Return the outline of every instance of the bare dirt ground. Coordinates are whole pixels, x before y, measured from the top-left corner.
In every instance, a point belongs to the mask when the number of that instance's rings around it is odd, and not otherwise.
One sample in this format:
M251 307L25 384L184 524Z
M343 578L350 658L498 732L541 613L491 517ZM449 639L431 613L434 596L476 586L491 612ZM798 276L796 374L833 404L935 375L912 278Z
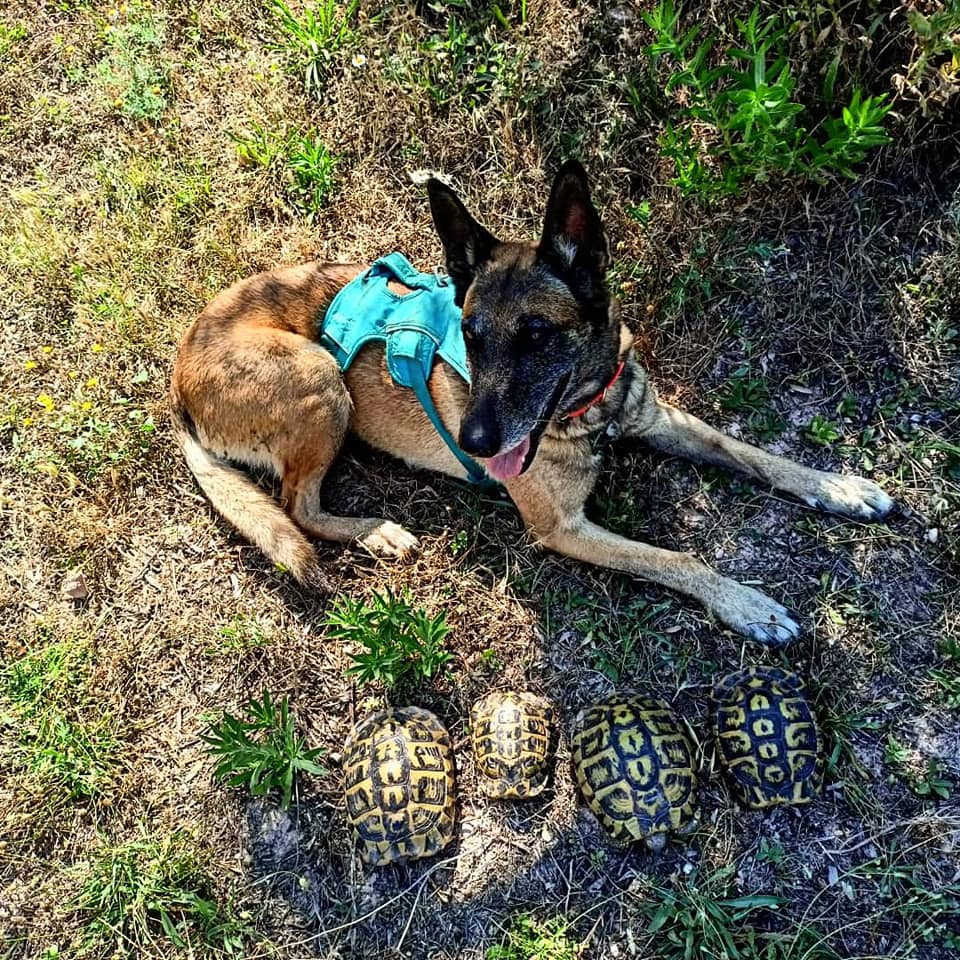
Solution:
M957 109L901 97L886 122L893 142L871 154L856 176L805 184L773 178L711 205L681 197L658 150L658 104L638 110L623 81L643 69L647 36L633 6L553 1L505 6L509 29L479 5L361 4L349 41L331 52L321 88L309 94L274 12L252 0L128 5L47 1L0 4L0 310L4 395L0 418L0 759L0 957L209 956L481 958L499 944L513 957L678 957L688 956L949 958L960 948L960 204ZM570 154L586 162L619 266L613 281L662 395L730 431L814 466L874 477L902 506L888 523L869 526L816 514L758 485L626 446L613 449L590 513L619 533L698 554L726 575L756 585L801 614L805 634L783 654L770 654L713 624L698 607L642 582L536 551L509 504L349 443L325 491L332 509L401 520L424 545L412 564L377 562L359 551L321 544L316 548L340 591L360 598L388 586L449 621L452 672L415 696L449 726L460 766L458 839L439 858L367 873L350 849L338 764L346 731L386 696L345 677L351 651L326 638L325 600L303 592L212 513L169 440L164 395L179 336L215 291L252 271L308 259L368 260L396 248L425 268L441 256L415 169L443 170L481 220L504 237L536 237L552 171ZM661 855L609 847L573 792L566 732L578 708L615 687L666 697L687 722L702 762L702 827ZM741 810L721 781L706 732L707 697L717 672L754 662L784 662L807 677L830 748L824 793L809 809ZM117 925L94 932L97 910L78 906L98 863L117 863L125 845L169 841L190 852L204 897L219 904L238 934L170 939L146 895L146 940ZM290 811L217 784L199 734L262 690L288 697L310 746L325 747L328 776L305 779ZM476 787L465 724L471 703L492 688L535 689L556 703L562 716L554 785L540 800L516 805L483 801ZM814 38L879 92L897 92L894 76L911 57L902 7L883 18L867 3L795 10L796 36ZM327 200L307 210L279 140L316 133L337 159ZM780 905L738 916L737 897L775 895ZM734 4L705 4L703 23L720 31ZM528 917L544 943L521 948L516 930ZM250 160L258 129L278 153ZM563 928L562 945L547 953L546 930Z

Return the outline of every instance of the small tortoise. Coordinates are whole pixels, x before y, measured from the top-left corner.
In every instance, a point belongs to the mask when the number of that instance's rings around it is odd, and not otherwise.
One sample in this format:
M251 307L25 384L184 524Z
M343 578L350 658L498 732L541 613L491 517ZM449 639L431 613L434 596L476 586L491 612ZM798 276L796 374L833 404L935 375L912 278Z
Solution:
M614 693L582 711L575 720L572 741L572 758L577 782L588 804L615 843L643 840L653 852L664 848L668 831L686 834L697 826L696 777L691 747L670 707L662 700Z
M356 725L345 742L343 765L347 813L363 860L373 866L430 856L440 851L453 837L455 820L454 797L455 780L454 761L448 734L438 718L426 710L412 706L379 711Z
M822 744L815 717L807 700L803 680L795 674L774 666L754 666L725 676L714 686L712 707L713 725L721 759L740 798L748 807L761 808L784 804L806 804L816 797L822 773Z
M485 795L492 798L532 798L541 793L546 785L549 773L548 763L554 712L547 700L526 692L494 692L476 703L471 712L472 745L479 774L479 787Z

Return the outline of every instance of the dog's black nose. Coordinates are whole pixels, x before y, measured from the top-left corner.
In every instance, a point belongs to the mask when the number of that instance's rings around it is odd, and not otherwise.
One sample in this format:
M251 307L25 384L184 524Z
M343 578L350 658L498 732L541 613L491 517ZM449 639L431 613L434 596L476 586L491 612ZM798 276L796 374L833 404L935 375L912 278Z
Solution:
M499 426L491 419L472 413L462 422L459 443L462 450L470 456L481 458L491 458L499 452L502 441L502 436Z

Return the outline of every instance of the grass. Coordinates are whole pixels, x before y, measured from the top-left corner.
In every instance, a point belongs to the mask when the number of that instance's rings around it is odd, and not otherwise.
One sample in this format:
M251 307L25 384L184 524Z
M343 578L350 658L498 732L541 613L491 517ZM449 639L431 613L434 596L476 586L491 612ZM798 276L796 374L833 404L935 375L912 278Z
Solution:
M214 899L211 880L196 842L182 831L167 835L144 832L141 837L115 846L103 845L95 849L73 908L83 924L81 955L99 957L138 957L158 949L183 956L242 956L252 933L248 923L224 910Z
M72 639L31 650L8 663L2 673L1 719L6 732L6 752L14 770L21 769L43 798L42 803L48 809L71 799L89 799L103 796L117 772L121 750L115 717L92 709L89 685L89 649L83 642Z
M667 40L643 19L666 5L464 0L406 5L305 2L175 5L68 2L0 11L0 366L0 765L0 930L16 956L387 956L447 958L684 956L690 942L754 960L842 957L947 960L960 937L955 870L960 526L960 214L955 13L944 5L793 4L730 0L707 7L673 4L671 35L684 50L646 53ZM165 389L180 335L213 294L254 271L315 258L363 262L397 248L426 270L441 256L415 169L443 171L483 222L502 236L537 237L550 175L569 154L584 160L610 237L623 313L664 398L811 466L872 475L905 508L885 525L865 525L811 512L769 489L624 444L607 456L588 515L618 533L693 554L795 608L806 631L783 661L807 678L830 747L825 790L804 812L751 813L731 805L710 762L701 720L714 674L763 659L760 651L712 625L698 608L644 582L536 551L510 506L350 444L323 487L329 510L404 522L424 544L415 563L390 565L343 546L319 545L320 561L340 590L337 606L297 589L211 513L168 439ZM515 687L547 695L564 719L615 687L667 697L701 740L702 828L659 858L606 846L574 797L562 720L552 791L529 806L480 803L465 745L470 704L491 690ZM458 752L458 844L447 857L362 877L349 849L337 759L349 727L382 700L425 705L443 718ZM281 809L287 773L304 759L331 772L290 778L289 808ZM89 589L77 600L64 587L76 570ZM225 753L206 751L211 719Z

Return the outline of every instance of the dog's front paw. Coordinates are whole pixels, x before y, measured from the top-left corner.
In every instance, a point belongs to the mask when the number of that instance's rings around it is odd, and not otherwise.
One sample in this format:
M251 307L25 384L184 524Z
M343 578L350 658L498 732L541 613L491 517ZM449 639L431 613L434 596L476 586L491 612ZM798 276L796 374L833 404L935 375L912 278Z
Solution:
M415 555L419 547L419 540L401 526L390 521L382 521L358 540L359 544L377 557L392 558L405 560Z
M870 522L879 521L888 515L895 505L895 501L890 497L875 483L862 477L831 474L824 474L816 488L801 498L810 506L854 519Z
M715 616L730 628L753 640L771 647L781 647L796 639L800 632L800 626L785 607L758 591L730 580L724 580L721 593L712 600L711 609Z

